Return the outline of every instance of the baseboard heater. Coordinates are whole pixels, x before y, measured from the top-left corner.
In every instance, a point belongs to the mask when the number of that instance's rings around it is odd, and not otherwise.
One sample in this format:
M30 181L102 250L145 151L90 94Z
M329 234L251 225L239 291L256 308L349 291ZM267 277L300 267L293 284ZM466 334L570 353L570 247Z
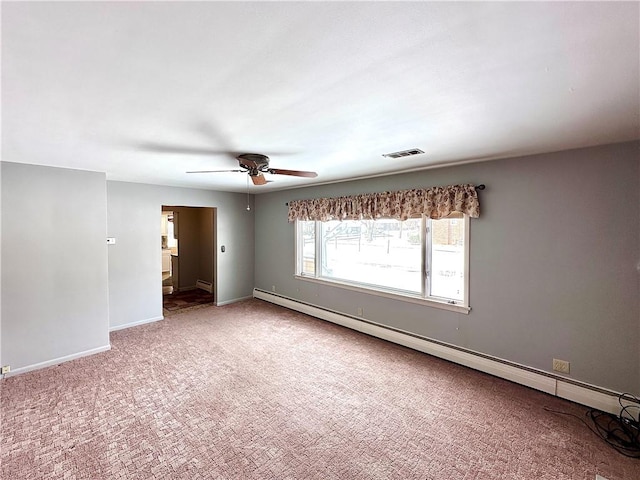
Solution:
M620 414L619 392L562 377L543 371L439 341L369 321L360 317L355 317L335 311L256 288L253 293L254 298L263 300L379 338L472 368L549 394L616 415Z
M204 290L210 293L213 293L213 284L210 282L205 281L198 279L196 283L196 288Z

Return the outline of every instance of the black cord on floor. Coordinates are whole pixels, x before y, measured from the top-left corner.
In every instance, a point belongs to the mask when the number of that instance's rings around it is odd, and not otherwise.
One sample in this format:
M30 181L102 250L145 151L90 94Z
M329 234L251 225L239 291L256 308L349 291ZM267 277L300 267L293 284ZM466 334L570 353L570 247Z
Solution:
M636 397L627 393L619 395L618 400L621 407L621 411L619 416L593 409L586 411L586 417L590 422L572 413L563 412L544 407L545 410L554 413L575 417L583 423L595 434L621 454L631 458L640 458L640 423L638 420L638 412L640 412L640 400ZM622 401L632 402L635 404L624 405ZM635 411L636 415L632 415Z

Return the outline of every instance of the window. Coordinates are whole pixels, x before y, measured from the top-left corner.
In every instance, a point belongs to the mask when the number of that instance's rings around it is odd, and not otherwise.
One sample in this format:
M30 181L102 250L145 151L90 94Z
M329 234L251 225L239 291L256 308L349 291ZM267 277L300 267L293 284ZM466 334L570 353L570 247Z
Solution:
M296 275L300 278L316 281L324 281L345 286L377 291L383 294L430 302L441 305L463 307L451 309L468 311L468 231L469 221L466 215L455 213L444 219L436 220L421 218L402 221L389 219L330 221L297 221Z

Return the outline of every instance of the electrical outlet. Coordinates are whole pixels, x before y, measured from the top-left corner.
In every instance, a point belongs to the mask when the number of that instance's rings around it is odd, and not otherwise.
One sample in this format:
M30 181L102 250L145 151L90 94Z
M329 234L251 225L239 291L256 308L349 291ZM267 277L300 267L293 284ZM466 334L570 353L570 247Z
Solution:
M276 292L276 286L274 285L272 285L272 291L275 292Z
M359 316L363 316L363 309L362 307L358 307L357 310L357 315Z
M557 359L553 359L553 370L557 372L568 374L570 373L570 362L562 360Z
M10 372L10 366L8 365L1 367L0 374L6 374Z

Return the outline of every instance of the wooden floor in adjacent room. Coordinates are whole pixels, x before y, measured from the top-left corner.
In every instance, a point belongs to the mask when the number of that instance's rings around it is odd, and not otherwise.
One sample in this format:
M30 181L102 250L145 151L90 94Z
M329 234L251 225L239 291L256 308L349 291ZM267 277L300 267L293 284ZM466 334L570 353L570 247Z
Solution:
M163 294L163 309L165 316L168 314L172 314L191 308L210 304L214 302L214 296L213 294L201 289L193 289L189 290Z

